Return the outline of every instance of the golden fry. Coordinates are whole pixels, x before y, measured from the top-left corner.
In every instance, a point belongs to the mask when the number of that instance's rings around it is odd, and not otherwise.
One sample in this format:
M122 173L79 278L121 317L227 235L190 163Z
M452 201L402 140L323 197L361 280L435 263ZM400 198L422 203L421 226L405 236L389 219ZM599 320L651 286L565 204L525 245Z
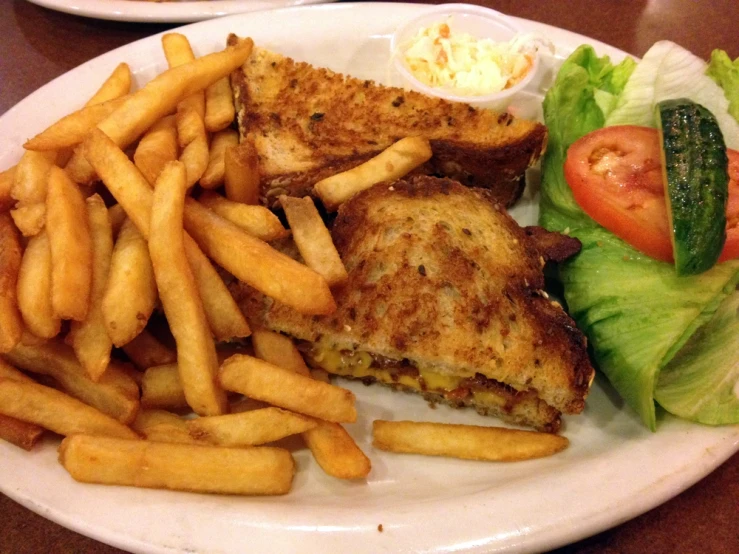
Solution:
M22 204L33 204L42 202L46 200L49 171L54 164L57 156L57 152L43 152L25 151L16 167L13 185L10 196Z
M46 224L50 247L52 264L52 304L55 313L59 318L80 321L85 319L89 307L92 276L92 244L85 201L77 185L58 167L52 167L49 174L48 187Z
M7 211L16 203L12 196L11 193L15 180L16 165L4 171L0 172L0 213Z
M261 292L292 307L301 313L312 314L329 314L335 311L336 305L329 288L324 279L314 271L272 248L266 243L248 234L233 224L215 214L192 199L187 199L185 211L185 227L208 256L240 280L252 286ZM232 254L238 252L238 257Z
M408 137L398 141L370 160L354 168L319 181L314 187L315 192L321 199L327 210L334 211L344 202L360 191L367 189L381 182L392 182L402 177L431 158L432 153L428 140L421 137Z
M14 209L10 210L10 214L16 226L24 237L31 237L36 235L44 228L46 217L46 206L44 202L33 203L20 205Z
M123 224L127 217L126 212L120 204L116 204L108 208L108 214L112 229L114 238L117 237Z
M77 359L72 348L55 340L50 340L41 345L26 345L21 342L10 352L4 355L7 360L17 367L30 372L49 376L55 379L68 394L124 423L132 422L139 407L139 389L135 381L129 376L124 364L112 361L97 382L92 381Z
M30 423L8 416L0 415L0 439L7 441L28 451L30 451L42 436L44 429L36 424Z
M263 329L255 329L252 334L252 343L256 357L279 367L290 370L303 375L310 376L310 371L304 361L302 356L289 337L281 334Z
M300 199L282 195L280 200L293 235L294 240L302 257L307 265L324 277L330 287L346 281L348 275L330 234L310 197Z
M51 300L51 254L47 233L43 231L30 239L24 252L18 277L17 289L18 293L18 305L26 328L35 336L46 339L55 337L61 329L61 319L55 315Z
M144 372L141 384L141 405L147 408L157 408L175 410L187 408L188 404L181 382L177 363L168 363L168 364L149 367Z
M260 175L258 155L253 141L247 137L240 145L227 148L224 155L224 180L226 197L230 200L247 204L259 204L260 188Z
M22 254L20 239L10 216L3 212L0 216L0 353L10 351L20 340L23 330L23 326L17 298L17 282L22 260Z
M208 165L208 139L206 133L204 121L205 109L205 100L204 91L201 90L180 101L177 107L176 121L179 146L183 149L180 158L187 168L187 187L191 187L200 179ZM162 38L162 43L169 66L171 68L192 62L195 58L188 40L184 35L177 33L167 33Z
M177 117L178 136L182 137L184 132L191 136L191 140L183 146L181 140L180 143L183 149L180 155L180 161L185 165L187 172L187 187L189 188L197 183L206 170L209 162L209 149L208 140L202 118L192 108L182 109L178 108Z
M25 382L35 382L34 380L23 373L14 367L5 362L1 357L0 359L0 378L5 378Z
M110 269L113 247L112 229L105 204L99 195L95 194L86 199L89 226L92 243L92 279L90 293L90 303L86 319L81 322L72 322L67 341L72 345L79 360L93 381L97 381L109 364L112 344L105 325L102 308L103 299ZM127 291L128 295L134 291Z
M153 193L150 186L123 151L105 135L95 128L87 144L87 155L108 189L118 201L144 237L148 237L149 231ZM184 241L185 249L200 291L210 326L218 340L249 335L249 329L244 316L215 269L194 241L186 233Z
M120 63L92 97L87 101L86 106L91 106L122 97L130 93L132 78L129 66L125 63Z
M570 441L561 435L503 428L411 421L392 421L374 420L373 425L373 443L376 448L394 452L453 457L465 459L495 461L520 461L552 455L566 448Z
M120 107L128 98L125 96L102 103L87 106L62 118L29 140L23 145L26 150L41 151L54 151L72 147L82 142L89 131Z
M226 395L216 381L218 362L214 344L194 277L186 258L182 225L186 187L186 176L184 164L172 162L165 167L157 181L152 205L149 244L150 254L160 298L172 332L177 344L178 364L180 376L188 403L196 413L203 415L216 415L224 413L227 409Z
M81 433L136 439L137 435L122 423L86 404L52 388L34 383L28 383L6 379L0 379L0 413L37 425L62 435L73 435Z
M208 189L216 188L220 186L224 183L225 164L225 152L228 147L237 146L239 141L238 131L228 128L214 134L211 141L209 153L209 160L208 165L200 180L201 187Z
M139 142L134 153L133 159L135 164L152 187L166 163L177 159L179 151L177 136L176 118L172 115L163 118L148 130Z
M275 407L270 407L233 414L210 417L204 417L188 420L186 424L192 438L219 446L253 446L275 441L288 436L298 434L316 427L317 423L310 418Z
M173 112L178 103L195 92L200 91L219 79L230 74L233 70L242 65L251 53L253 42L247 39L222 51L207 55L188 63L168 70L159 75L133 94L121 107L98 125L98 129L106 135L119 147L126 148L136 140L159 119ZM87 152L86 141L77 150L65 169L77 183L91 183L95 176L95 172L85 158Z
M224 130L231 125L235 118L235 110L232 91L229 77L224 77L211 85L205 89L205 121L206 129L210 132L216 132Z
M147 242L130 219L126 219L119 232L112 254L110 269L101 304L103 319L107 333L115 346L120 347L130 342L140 334L146 325L155 307L158 296Z
M317 421L318 425L313 429L304 432L302 436L321 468L329 475L342 479L361 479L366 477L371 469L371 462L341 425L337 423L322 421Z
M178 67L185 64L190 63L196 59L188 39L183 35L179 33L167 33L162 38L162 44L166 59L170 68ZM178 112L182 109L194 109L202 121L205 115L205 103L204 90L200 90L187 97L178 104ZM180 139L180 146L184 147L193 140L194 135L184 132L178 128Z
M60 449L60 462L75 480L85 482L210 493L256 495L286 494L290 489L295 468L291 454L286 450L268 447L257 447L248 449L124 440L80 435L63 439Z
M227 359L222 365L219 377L224 388L289 410L329 421L340 422L354 422L356 418L355 398L352 392L342 388L317 381L294 372L246 355L236 354Z
M131 427L138 433L150 441L159 442L189 444L205 444L191 437L189 429L186 421L175 414L164 410L155 410L141 409Z
M206 191L197 199L201 204L207 207L223 218L231 222L252 235L264 241L270 241L286 237L289 233L283 226L278 217L266 207L246 204L229 200L214 192Z
M184 238L185 251L189 265L197 284L199 294L202 300L210 329L216 341L224 341L249 336L251 331L247 321L218 272L210 261L200 249L197 244L186 232Z
M177 356L176 352L163 344L144 328L133 340L122 346L123 350L133 363L142 371L150 367L166 364L171 364L176 362Z

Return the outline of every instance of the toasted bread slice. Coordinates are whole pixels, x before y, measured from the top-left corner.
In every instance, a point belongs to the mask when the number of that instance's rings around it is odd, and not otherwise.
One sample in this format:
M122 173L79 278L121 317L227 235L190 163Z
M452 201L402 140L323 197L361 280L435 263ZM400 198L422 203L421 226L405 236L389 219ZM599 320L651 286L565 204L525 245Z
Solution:
M254 142L260 158L262 200L271 206L281 193L301 197L311 193L313 184L322 179L361 164L405 136L421 136L429 138L433 153L431 160L415 172L438 174L454 178L468 186L488 188L499 203L509 206L519 198L523 189L525 170L541 156L546 144L546 128L540 123L516 118L509 114L477 109L465 104L449 102L398 88L386 87L299 62L262 48L254 48L251 56L241 69L231 75L242 141L248 135ZM239 40L233 34L228 41Z
M546 243L540 233L526 233L487 192L468 188L448 179L419 176L390 185L378 185L355 196L341 207L331 233L350 277L347 282L333 291L339 309L329 317L305 317L242 286L236 295L254 324L285 333L303 341L308 361L330 372L420 392L430 399L477 408L481 412L551 432L559 429L560 413L580 413L594 374L587 352L585 338L559 304L546 297L542 267L547 254L536 246Z

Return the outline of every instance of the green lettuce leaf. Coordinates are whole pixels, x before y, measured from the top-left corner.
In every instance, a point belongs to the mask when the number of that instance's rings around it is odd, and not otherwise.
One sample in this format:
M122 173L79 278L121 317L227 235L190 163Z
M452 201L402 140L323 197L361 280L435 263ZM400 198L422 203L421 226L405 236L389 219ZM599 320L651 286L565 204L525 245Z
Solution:
M583 245L581 253L559 267L569 311L592 344L596 363L630 406L636 410L649 429L656 429L654 391L660 371L700 327L709 320L739 281L739 262L724 263L699 276L677 277L673 266L650 258L640 253L587 216L576 203L564 177L563 166L567 150L572 143L589 132L604 126L608 112L617 102L603 102L596 99L610 94L617 98L635 67L631 59L614 66L607 57L598 58L590 46L582 46L566 60L544 100L544 117L550 133L549 146L542 165L542 184L539 222L548 229L567 233L580 239Z
M729 112L739 123L739 57L733 63L725 51L716 49L712 52L710 62L706 74L714 80L723 90L726 98L729 102Z
M654 397L669 412L682 417L707 424L718 425L739 422L739 356L727 354L727 346L735 345L739 336L739 290L721 304L710 321L696 332L670 362L661 371Z

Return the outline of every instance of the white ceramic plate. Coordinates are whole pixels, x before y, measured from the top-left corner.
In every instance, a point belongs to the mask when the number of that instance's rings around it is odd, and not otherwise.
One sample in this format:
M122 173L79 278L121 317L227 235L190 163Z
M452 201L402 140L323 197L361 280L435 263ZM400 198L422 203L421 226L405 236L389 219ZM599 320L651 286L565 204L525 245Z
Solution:
M659 432L651 434L604 380L597 378L583 415L566 418L563 432L572 442L566 451L550 458L511 464L484 463L381 453L370 445L371 420L379 418L429 420L491 425L498 422L473 413L440 407L432 411L422 399L376 387L347 384L357 395L360 421L347 427L372 460L373 470L366 483L346 483L325 476L305 450L295 452L298 469L292 493L280 498L229 497L77 484L56 461L56 441L50 440L31 453L0 443L0 490L29 508L79 532L127 550L150 553L199 552L349 552L353 553L539 551L565 544L623 522L671 498L713 470L739 448L739 426L717 428L695 425L665 415L659 420ZM200 54L222 47L229 31L252 36L258 44L307 61L366 78L390 81L389 37L396 25L425 7L400 4L337 4L324 6L263 12L209 21L182 29ZM126 60L134 69L141 84L166 67L158 37L151 37L92 60L38 90L0 118L0 169L15 163L21 154L20 144L30 135L82 103L119 61ZM584 41L593 44L599 52L619 59L624 53L585 37L531 22L519 21L524 27L543 32L556 43L559 60ZM534 115L541 99L541 89L519 97L514 108ZM532 222L536 214L531 191L516 212L521 221ZM549 58L536 86L545 87L558 60Z
M47 8L76 15L110 20L138 22L186 23L241 13L287 7L331 2L335 0L168 0L164 1L130 0L27 0L33 3Z

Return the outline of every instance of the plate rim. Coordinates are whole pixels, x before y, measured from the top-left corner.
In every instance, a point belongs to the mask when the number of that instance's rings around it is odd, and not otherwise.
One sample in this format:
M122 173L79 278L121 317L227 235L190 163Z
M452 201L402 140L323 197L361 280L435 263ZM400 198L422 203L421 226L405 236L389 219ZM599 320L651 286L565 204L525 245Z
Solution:
M188 23L248 12L310 5L338 1L334 0L179 0L168 2L153 2L142 0L63 0L26 0L29 2L48 9L83 17L115 21L146 23Z

